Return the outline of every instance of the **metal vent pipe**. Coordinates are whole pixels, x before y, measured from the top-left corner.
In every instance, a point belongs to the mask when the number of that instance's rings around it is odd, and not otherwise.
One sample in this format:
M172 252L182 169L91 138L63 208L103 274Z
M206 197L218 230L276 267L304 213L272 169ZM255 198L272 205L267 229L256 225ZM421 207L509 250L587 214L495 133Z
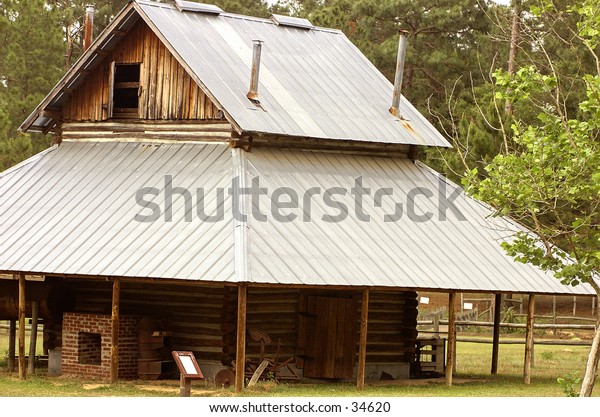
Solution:
M84 51L88 49L91 45L93 38L94 17L95 13L95 5L86 5L84 25L84 34L83 47Z
M258 101L258 90L259 78L260 66L262 43L264 42L260 40L253 40L253 57L252 62L251 77L250 88L248 93L247 98L254 101Z
M391 108L389 109L390 113L397 117L401 118L400 105L401 93L405 60L406 53L407 47L407 31L399 31L399 39L395 77L392 104Z

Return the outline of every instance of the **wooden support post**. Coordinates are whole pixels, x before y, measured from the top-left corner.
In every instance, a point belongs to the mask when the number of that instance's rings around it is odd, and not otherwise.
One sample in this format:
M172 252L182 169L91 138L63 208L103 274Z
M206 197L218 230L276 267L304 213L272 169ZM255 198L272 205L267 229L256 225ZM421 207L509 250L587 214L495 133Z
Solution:
M191 379L187 378L184 377L184 375L180 375L180 397L190 397L191 395Z
M457 348L457 338L455 335L454 340L454 346L453 350L454 354L453 359L453 372L454 374L457 370L457 354L456 356ZM455 333L456 335L456 331L455 329Z
M9 320L9 346L8 351L7 372L14 372L15 368L16 343L16 320Z
M369 296L369 289L365 288L363 291L361 311L360 333L359 348L358 367L357 372L357 390L364 390L365 384L366 357L367 345L367 332L368 318Z
M552 313L553 319L553 323L555 326L557 322L556 307L556 297L554 294L553 298ZM557 331L555 327L553 330L553 336L556 336Z
M455 324L456 320L455 316L456 292L449 292L448 317L448 331L447 354L445 374L446 386L452 386L452 383L454 368L456 341L456 328Z
M494 310L493 333L492 355L491 374L496 376L498 369L499 343L500 333L501 311L501 294L495 294Z
M534 338L533 337L534 314L535 298L535 294L530 294L529 297L527 317L526 332L525 359L524 357L524 384L530 384L531 380L531 369L533 357Z
M27 376L26 361L25 354L26 356L25 347L25 317L26 313L25 282L25 274L19 274L19 284L18 282L19 292L18 296L19 298L18 314L19 325L18 334L19 356L18 362L19 368L19 380L25 380Z
M119 319L120 297L120 278L116 277L113 282L112 297L111 337L110 362L110 383L113 384L118 381L119 349Z
M37 341L38 325L39 305L39 301L32 301L32 320L30 336L29 356L28 369L29 373L34 374L35 372L35 365L36 349Z
M246 320L247 298L247 288L246 284L240 284L238 287L238 299L237 322L237 336L236 359L235 382L235 392L240 393L244 390L245 372L245 359L246 337Z

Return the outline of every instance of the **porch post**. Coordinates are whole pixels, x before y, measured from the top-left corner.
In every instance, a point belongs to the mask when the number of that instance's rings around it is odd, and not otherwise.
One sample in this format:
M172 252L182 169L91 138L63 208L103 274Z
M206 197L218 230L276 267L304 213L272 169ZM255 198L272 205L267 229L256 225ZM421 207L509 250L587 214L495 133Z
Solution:
M359 357L357 375L357 390L364 390L365 382L366 355L367 343L368 308L369 300L369 288L365 288L363 291L361 311L360 339L359 344Z
M239 284L238 289L238 299L237 322L237 340L235 374L235 392L240 393L244 390L245 372L245 359L246 337L246 320L247 298L247 288L246 284Z
M15 369L15 365L16 343L16 320L9 320L9 345L8 352L7 371L12 373Z
M452 383L454 368L456 341L456 329L455 324L456 320L455 315L456 292L449 292L448 315L449 316L448 323L448 329L447 352L445 375L446 383L447 386L452 386Z
M119 350L119 319L120 297L120 278L116 277L113 282L112 295L112 305L111 328L111 338L110 361L110 383L113 384L118 381Z
M499 345L500 330L501 312L501 301L502 295L498 293L495 296L494 311L493 332L492 355L491 374L493 375L497 374L498 367Z
M18 314L19 326L18 333L19 355L18 361L19 369L19 380L26 380L27 374L25 354L25 319L26 314L25 281L25 275L20 272L18 282L19 291L18 308Z
M535 298L535 294L530 294L529 297L527 317L526 332L525 359L524 357L524 384L531 384L531 369L533 358L534 338L533 333L534 327L534 314Z
M35 370L36 345L37 341L38 324L39 306L39 301L32 301L32 320L30 336L29 359L28 365L28 369L29 373L34 374Z

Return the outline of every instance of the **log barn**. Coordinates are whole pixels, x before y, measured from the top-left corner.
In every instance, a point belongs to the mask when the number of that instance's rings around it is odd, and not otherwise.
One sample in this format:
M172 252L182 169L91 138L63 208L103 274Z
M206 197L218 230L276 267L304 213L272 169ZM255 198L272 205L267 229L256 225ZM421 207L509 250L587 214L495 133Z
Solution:
M45 341L55 370L67 375L103 378L156 378L173 373L172 350L193 351L206 375L211 378L221 369L234 366L236 390L243 389L246 361L275 356L287 365L291 376L337 380L355 378L360 389L368 379L379 379L383 371L395 378L406 378L415 359L417 290L448 292L451 317L456 292L592 295L589 287L568 287L532 266L515 263L498 245L522 227L508 219L490 217L492 209L460 192L459 187L414 158L419 147L450 147L448 141L399 93L400 84L392 85L340 31L313 26L309 20L277 15L264 19L225 13L216 6L182 1L171 4L134 0L125 7L24 122L21 131L53 134L54 146L0 174L0 271L14 278L0 282L0 319L20 320L34 316L44 321ZM453 351L449 348L447 377L451 377Z

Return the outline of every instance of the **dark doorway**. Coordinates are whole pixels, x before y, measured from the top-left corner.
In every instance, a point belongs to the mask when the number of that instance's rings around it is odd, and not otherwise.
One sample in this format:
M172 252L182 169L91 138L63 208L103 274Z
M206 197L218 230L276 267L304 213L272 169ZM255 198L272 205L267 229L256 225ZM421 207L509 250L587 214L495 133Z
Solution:
M113 117L137 117L138 113L139 101L140 73L140 63L132 64L115 64L114 69L113 113Z

